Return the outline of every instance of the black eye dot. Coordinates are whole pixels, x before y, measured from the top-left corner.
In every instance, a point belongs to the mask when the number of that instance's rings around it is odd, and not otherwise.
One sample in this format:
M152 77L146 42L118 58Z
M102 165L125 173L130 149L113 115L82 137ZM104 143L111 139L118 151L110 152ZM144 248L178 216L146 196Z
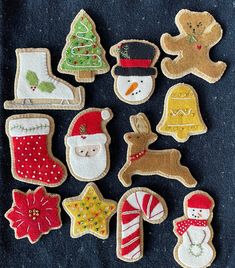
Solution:
M81 150L81 153L83 153L83 150Z
M202 210L199 211L202 212Z
M142 83L143 83L143 80L139 81Z
M194 208L193 211L195 211Z
M189 27L190 28L192 28L191 24Z
M127 81L130 82L130 80Z
M94 152L97 150L93 149L93 153Z

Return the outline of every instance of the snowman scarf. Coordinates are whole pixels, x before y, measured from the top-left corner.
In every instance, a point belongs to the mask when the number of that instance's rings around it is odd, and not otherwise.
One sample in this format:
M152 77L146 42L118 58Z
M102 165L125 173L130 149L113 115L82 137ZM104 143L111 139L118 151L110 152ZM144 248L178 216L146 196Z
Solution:
M176 223L177 229L176 227L176 232L181 236L186 232L191 225L194 226L201 226L199 227L207 226L208 224L207 220L201 220L189 219L185 219L187 220L183 220Z

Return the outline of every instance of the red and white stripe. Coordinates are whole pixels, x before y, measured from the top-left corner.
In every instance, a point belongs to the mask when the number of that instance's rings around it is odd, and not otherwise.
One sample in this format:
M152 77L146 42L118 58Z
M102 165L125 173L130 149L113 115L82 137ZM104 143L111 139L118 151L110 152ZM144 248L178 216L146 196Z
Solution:
M143 240L141 237L142 232L141 228L142 224L141 223L143 219L149 221L147 222L153 223L163 217L164 213L164 209L162 204L158 198L154 195L144 191L137 191L133 193L133 191L127 196L123 203L121 210L117 213L121 213L118 218L120 222L118 224L118 228L122 229L117 231L121 233L121 238L118 242L117 249L119 256L122 260L132 262L139 260L143 255L143 248L141 244Z

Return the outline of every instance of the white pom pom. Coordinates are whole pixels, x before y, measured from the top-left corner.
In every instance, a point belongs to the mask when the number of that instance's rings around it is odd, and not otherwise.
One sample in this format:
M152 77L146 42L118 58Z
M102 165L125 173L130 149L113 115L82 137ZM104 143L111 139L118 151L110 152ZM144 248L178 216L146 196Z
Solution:
M110 118L111 116L110 112L106 109L105 109L101 111L101 116L103 120L106 120Z

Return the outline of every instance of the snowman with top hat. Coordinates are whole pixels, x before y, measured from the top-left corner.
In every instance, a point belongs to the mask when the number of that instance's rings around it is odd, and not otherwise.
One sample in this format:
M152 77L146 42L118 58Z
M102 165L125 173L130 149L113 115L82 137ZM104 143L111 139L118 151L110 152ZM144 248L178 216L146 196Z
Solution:
M186 267L199 268L208 267L212 262L215 257L215 251L211 241L213 237L213 231L210 224L213 216L213 212L214 202L212 198L205 192L201 191L196 191L189 194L184 200L185 216L174 220L174 231L179 240L174 250L174 255L182 267Z
M117 58L117 63L112 69L112 75L115 79L114 84L114 90L119 99L127 103L132 104L140 104L146 102L151 96L154 90L155 84L155 79L157 76L157 70L154 66L160 54L158 47L154 44L147 41L137 40L124 40L110 48L110 54Z

